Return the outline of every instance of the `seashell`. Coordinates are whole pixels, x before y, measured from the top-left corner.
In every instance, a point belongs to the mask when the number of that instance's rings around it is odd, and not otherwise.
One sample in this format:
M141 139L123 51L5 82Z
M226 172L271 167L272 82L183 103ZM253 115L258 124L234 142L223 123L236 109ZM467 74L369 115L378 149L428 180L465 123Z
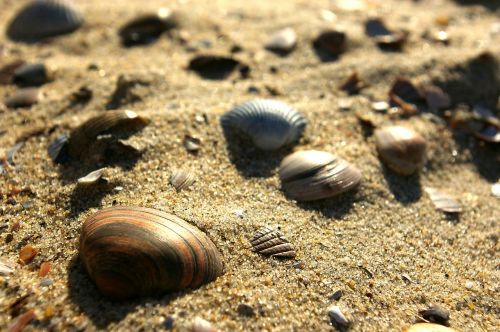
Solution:
M461 204L452 197L445 193L439 191L433 188L427 187L423 189L425 189L436 208L437 209L446 213L459 213L463 210Z
M296 142L300 138L307 123L303 115L295 110L290 106L280 101L267 99L256 99L239 105L223 115L220 120L224 129L233 128L251 138L255 146L262 150L269 151L276 150L280 148Z
M430 109L436 111L448 108L451 104L450 96L446 93L440 88L436 86L432 85L426 85L422 90L423 95L426 101L426 102Z
M5 276L10 274L14 272L14 269L12 265L7 262L3 260L0 260L0 276Z
M196 317L193 322L191 331L194 332L215 332L218 330L217 329L213 327L211 323L200 317Z
M500 198L500 181L491 185L491 191L492 195L498 198Z
M200 76L206 79L217 80L227 79L236 69L240 69L240 74L244 77L248 74L249 70L248 66L231 57L215 55L199 55L190 60L188 67L188 69L194 71Z
M376 130L374 135L376 147L381 160L393 171L401 175L410 175L417 171L423 164L425 160L426 142L423 137L412 129L401 126L391 126Z
M91 172L85 176L78 179L77 181L78 185L83 185L83 186L95 184L99 182L107 182L107 181L103 176L106 168L102 168Z
M41 63L33 63L29 64L26 64L18 68L14 73L13 81L16 85L23 86L39 86L45 84L53 79L54 70L47 68L45 64Z
M311 150L296 152L286 157L282 162L280 166L279 172L282 188L289 197L301 201L306 201L317 200L336 196L357 187L361 181L362 175L358 169L346 161L327 152Z
M12 81L14 76L14 72L20 67L25 64L25 61L23 60L18 59L13 61L9 63L0 68L0 84L10 84Z
M297 44L297 37L295 32L292 28L288 27L281 30L277 31L271 35L268 41L266 42L265 47L266 49L275 53L279 55L286 55L293 51Z
M195 153L199 151L201 147L201 139L198 138L190 135L185 135L183 142L184 147L185 147L188 152Z
M175 187L177 191L180 191L187 188L192 185L196 181L196 177L194 173L188 170L180 169L182 170L175 170L170 177L169 181L171 185Z
M5 100L5 105L10 108L16 108L29 107L37 103L38 103L40 96L40 92L38 88L24 88L19 90L13 95L9 97Z
M386 27L385 22L380 18L369 18L365 23L365 33L369 36L373 38L377 44L381 49L396 50L400 50L406 42L408 37L408 33L402 31L396 32L397 31L392 31Z
M29 3L16 15L10 23L7 29L7 34L10 39L17 41L31 42L46 38L70 33L78 29L83 24L83 19L80 13L72 5L69 1L63 0L37 0Z
M405 332L457 332L457 331L449 327L444 326L442 325L431 323L417 323L403 330Z
M24 142L19 142L9 149L6 153L6 159L9 165L13 166L17 165L16 164L15 158L18 151L24 146Z
M345 52L347 48L347 37L345 33L340 31L332 30L326 30L321 33L313 42L313 46L317 49L325 51L331 55L336 57Z
M120 131L131 131L135 132L141 129L148 124L148 120L145 118L132 111L126 110L120 110L116 111L107 111L89 119L71 132L68 142L69 155L75 158L84 158L91 145L96 139L100 135L112 133Z
M6 328L5 332L18 332L23 331L26 326L33 320L37 318L34 310L32 309L28 309L25 313L21 314L14 319L12 321Z
M448 325L448 322L450 318L450 316L449 312L445 309L437 305L433 305L428 308L420 311L419 310L419 315L427 322L435 323L443 325Z
M398 77L393 84L389 92L389 95L395 95L399 97L403 100L408 103L416 103L422 100L422 95L418 89L408 78Z
M82 227L79 250L84 267L101 292L107 296L118 299L147 295L198 287L215 279L223 273L223 267L221 255L211 240L199 229L174 215L148 208L123 206L103 209L87 219Z
M339 88L344 91L348 93L349 95L353 95L359 93L362 89L366 87L368 85L362 80L361 80L357 72L353 72L340 86Z
M295 249L292 245L284 236L278 229L273 229L266 226L258 230L255 234L250 241L253 251L263 255L268 256L279 258L294 258L296 255Z
M54 162L58 163L62 163L68 160L68 136L65 134L60 134L48 147L48 152L49 156Z
M129 47L136 45L143 45L152 43L166 31L175 27L178 25L176 17L172 12L172 11L166 8L160 8L156 14L150 14L139 17L124 25L119 31L119 37L120 35L122 45Z
M342 312L339 306L333 305L328 308L328 315L332 323L333 324L337 327L341 329L345 329L349 327L351 324L350 320L347 319Z
M25 245L25 246L21 248L19 255L19 259L22 264L26 264L32 261L33 259L37 254L38 253L38 249L30 245Z
M381 113L385 112L389 109L390 105L385 101L376 101L371 104L372 109L376 111L377 112L381 112Z

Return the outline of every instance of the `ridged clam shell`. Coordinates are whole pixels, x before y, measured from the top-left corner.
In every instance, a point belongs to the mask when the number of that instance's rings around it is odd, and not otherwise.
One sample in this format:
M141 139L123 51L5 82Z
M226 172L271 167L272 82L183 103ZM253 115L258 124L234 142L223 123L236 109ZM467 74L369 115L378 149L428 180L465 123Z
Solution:
M166 292L198 287L215 279L223 273L223 265L221 255L211 240L200 230L174 215L148 208L123 206L103 209L87 219L82 227L79 250L84 267L101 292L110 297L120 299L143 295L160 294Z
M177 191L180 191L187 188L193 184L196 180L196 177L194 173L188 170L180 169L179 170L175 170L170 177L169 182L175 187Z
M336 196L358 186L361 181L362 176L359 170L351 164L346 161L327 152L312 150L298 151L288 156L282 161L279 172L282 188L289 197L301 201L308 201L321 199Z
M417 171L423 164L425 160L426 142L423 137L412 129L401 126L392 126L376 130L374 136L377 150L381 159L390 169L399 174L404 175L410 175Z
M27 4L14 18L10 23L7 29L7 34L12 40L29 42L36 41L41 39L70 33L78 29L83 24L83 19L79 12L73 7L69 1L61 0L36 0Z
M97 136L115 131L122 130L140 129L148 123L147 119L144 118L133 111L125 110L120 110L116 111L107 111L89 119L71 132L68 142L69 154L76 159L84 155Z
M295 249L292 245L284 236L279 230L275 229L265 226L258 230L255 234L250 241L253 251L263 255L268 256L279 258L294 258L296 255Z
M221 117L221 123L224 128L233 128L251 138L255 146L263 150L269 151L276 150L284 146L289 145L297 141L301 137L307 122L303 115L295 110L290 106L280 101L267 99L258 99L246 102L235 107Z

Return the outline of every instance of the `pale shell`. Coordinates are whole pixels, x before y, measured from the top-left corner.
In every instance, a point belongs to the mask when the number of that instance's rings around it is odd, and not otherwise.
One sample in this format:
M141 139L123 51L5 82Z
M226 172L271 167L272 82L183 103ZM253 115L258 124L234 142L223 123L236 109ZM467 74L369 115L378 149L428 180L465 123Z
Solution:
M97 183L99 181L106 181L103 177L106 168L102 168L91 172L85 176L78 179L77 182L78 184L83 186L90 185Z
M311 150L296 152L288 156L282 161L279 172L282 188L289 197L301 201L306 201L317 200L336 196L357 187L361 181L362 176L359 170L351 164L344 160L327 152Z
M215 332L218 330L217 329L213 327L211 323L204 319L200 317L196 317L193 322L191 331L194 332Z
M69 1L63 0L36 0L29 3L18 13L10 23L7 29L7 35L13 40L31 42L46 38L70 33L78 29L83 24L83 19L80 13L73 7Z
M279 258L294 258L296 255L295 249L292 245L284 236L278 229L273 229L269 227L265 226L258 230L255 234L250 241L253 251L263 255L268 256Z
M180 191L187 188L192 185L196 181L196 177L194 173L188 170L182 169L178 169L173 172L169 179L170 184L174 186L178 192L179 191Z
M280 55L285 55L291 52L295 47L297 43L297 37L295 32L292 28L288 27L281 30L277 31L271 35L268 41L266 42L265 47L268 50L276 53Z
M267 99L256 99L239 105L223 115L220 120L224 129L233 128L251 138L253 144L261 150L272 151L291 144L297 142L301 136L307 123L303 115L295 110L290 106L280 101Z
M328 315L331 321L337 326L341 328L345 328L350 327L351 323L344 315L341 310L339 306L333 305L329 307L328 311Z
M29 107L37 103L38 103L40 96L40 92L38 88L24 88L19 90L13 95L9 97L5 101L5 105L10 108L14 108Z
M459 202L449 195L438 190L434 188L426 187L425 190L429 196L436 208L441 211L448 213L459 213L462 211L462 207Z

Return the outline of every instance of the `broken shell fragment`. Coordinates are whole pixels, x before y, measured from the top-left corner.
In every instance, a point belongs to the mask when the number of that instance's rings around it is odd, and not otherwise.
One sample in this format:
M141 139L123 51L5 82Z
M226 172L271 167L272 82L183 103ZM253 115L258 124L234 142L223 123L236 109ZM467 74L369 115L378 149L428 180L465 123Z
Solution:
M18 108L29 107L37 103L38 103L40 96L40 92L38 88L25 88L19 90L13 95L9 97L5 100L5 105L10 108Z
M14 83L19 86L39 86L44 84L52 80L54 74L53 69L49 69L45 64L41 63L29 63L21 66L15 70L13 78Z
M457 331L449 327L444 326L442 325L431 323L417 323L403 330L405 332L457 332Z
M433 305L428 308L420 311L419 310L419 315L427 322L435 323L443 325L448 325L448 322L450 318L450 314L449 314L448 310L445 309L437 305Z
M0 276L5 276L10 274L14 272L14 269L12 265L7 262L3 260L0 260Z
M194 173L188 170L180 169L179 170L175 170L170 177L169 181L171 185L175 187L177 191L180 191L187 188L192 185L196 181L196 177Z
M284 236L278 229L273 229L269 227L265 226L258 230L255 234L250 241L252 247L252 251L256 252L263 255L278 258L294 258L296 255L295 249L292 245Z
M120 110L116 111L107 111L89 119L71 132L68 142L69 155L75 158L84 158L90 147L99 135L117 133L121 131L127 134L134 133L140 130L148 124L148 120L145 118L132 111L126 110Z
M332 323L333 324L338 328L343 329L347 328L351 325L351 321L346 318L342 312L339 306L333 305L329 307L328 311L328 315Z
M90 185L94 184L98 182L107 182L107 180L103 177L105 169L106 168L102 168L91 172L85 176L78 179L77 182L80 185Z
M223 115L220 120L224 130L233 129L250 138L255 146L262 150L269 151L277 150L282 147L289 145L298 141L302 134L307 122L302 114L298 112L290 106L280 101L268 99L256 99L239 105Z
M65 134L60 134L48 147L48 152L49 156L54 162L58 163L62 163L68 160L68 136Z
M362 177L361 173L356 167L344 160L327 152L311 150L296 152L286 157L282 162L280 166L279 172L282 188L289 197L301 201L309 201L322 199L337 196L347 191L354 189L360 184Z
M9 38L16 41L31 42L35 42L42 39L70 33L78 29L83 24L83 19L81 15L69 1L63 0L38 0L29 2L12 20L7 29L7 34Z
M438 210L442 211L446 213L459 213L462 211L462 207L460 203L451 196L438 190L434 188L426 187L425 190L429 196L436 208Z
M326 52L330 55L336 57L345 52L347 48L347 37L345 33L340 31L332 30L326 30L321 33L313 42L313 46L317 49Z
M191 331L194 332L215 332L218 330L217 329L213 327L211 323L204 319L200 317L196 317L193 322Z
M215 279L223 273L223 265L221 255L211 240L199 229L174 215L148 208L123 206L103 209L87 219L82 227L79 251L84 267L101 292L111 298L122 299L145 295L149 295L198 287Z
M376 147L381 160L393 171L401 175L411 175L421 168L425 160L426 142L422 136L413 130L409 128L401 126L391 126L376 130L374 135Z
M292 28L288 27L278 31L271 35L268 41L266 42L265 47L266 49L275 53L279 55L286 55L293 51L296 46L297 42L297 37L295 32Z
M365 23L365 32L368 36L372 37L380 48L384 50L392 50L397 51L401 50L408 38L408 33L401 31L392 31L386 27L385 22L380 18L370 18Z
M121 39L122 45L128 47L136 45L144 45L152 43L160 37L164 32L177 26L178 24L177 20L173 12L166 8L160 8L156 14L145 15L137 18L124 25L119 31L119 35Z

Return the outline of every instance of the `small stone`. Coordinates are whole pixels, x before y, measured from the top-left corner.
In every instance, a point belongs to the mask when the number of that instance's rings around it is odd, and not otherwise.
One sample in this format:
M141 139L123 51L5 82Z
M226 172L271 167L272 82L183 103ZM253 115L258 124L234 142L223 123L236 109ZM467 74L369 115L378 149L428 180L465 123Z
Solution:
M211 323L204 319L200 317L196 317L193 322L191 331L194 332L216 332L217 330L213 327Z
M32 200L25 200L27 201L23 201L21 204L24 209L28 209L34 205L34 201Z
M443 325L448 325L448 322L450 318L450 316L449 312L445 309L437 305L432 305L427 309L419 311L419 315L426 321L428 322L435 323Z
M465 284L465 288L469 290L473 289L475 284L474 283L473 281L467 281Z
M500 198L500 182L498 182L491 185L491 191L492 195L498 198Z
M43 287L47 287L52 285L53 284L53 280L49 278L43 278L40 282L40 286Z
M39 273L39 277L44 277L50 272L51 268L51 263L46 261L47 262L43 262L40 266Z
M38 251L36 248L30 245L25 245L20 251L19 258L22 264L26 264L32 261L35 256L37 255Z
M242 316L250 317L255 316L255 312L253 307L247 304L243 303L242 303L238 305L237 310L238 314Z
M297 41L297 37L295 32L292 28L288 27L281 30L277 31L271 35L265 45L266 49L275 53L279 55L286 55L290 53L296 47Z
M338 290L335 292L330 296L329 297L330 300L332 300L336 301L340 299L343 295L343 294L342 290Z
M344 315L341 310L339 306L334 305L328 308L328 315L330 319L332 324L336 327L340 329L346 329L350 327L351 323Z
M371 105L372 109L377 112L386 112L390 107L389 103L388 103L385 101L376 101L378 102L373 102Z

